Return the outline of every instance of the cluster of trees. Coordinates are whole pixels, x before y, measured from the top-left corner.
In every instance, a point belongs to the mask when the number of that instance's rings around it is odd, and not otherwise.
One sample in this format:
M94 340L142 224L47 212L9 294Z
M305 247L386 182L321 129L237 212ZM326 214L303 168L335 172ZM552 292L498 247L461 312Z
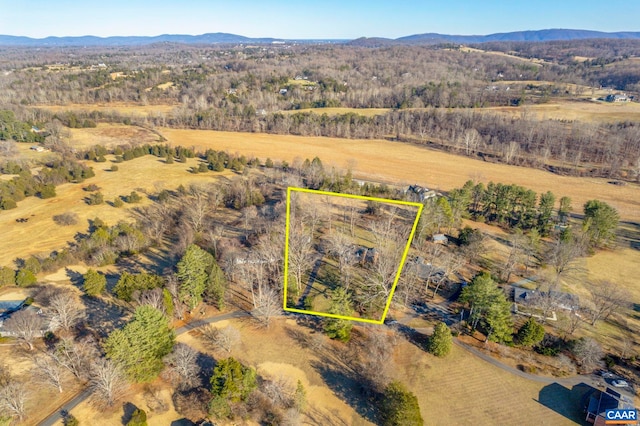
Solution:
M81 182L88 178L94 176L93 170L74 160L65 160L63 161L55 161L47 164L37 175L33 175L27 167L22 167L17 176L9 180L3 180L0 184L0 210L5 210L16 208L18 202L29 196L37 196L44 199L56 196L55 186L67 182Z
M43 142L45 138L44 135L39 132L34 132L32 129L35 123L22 121L18 120L12 110L1 109L0 112L0 141L12 140L18 142L34 143Z

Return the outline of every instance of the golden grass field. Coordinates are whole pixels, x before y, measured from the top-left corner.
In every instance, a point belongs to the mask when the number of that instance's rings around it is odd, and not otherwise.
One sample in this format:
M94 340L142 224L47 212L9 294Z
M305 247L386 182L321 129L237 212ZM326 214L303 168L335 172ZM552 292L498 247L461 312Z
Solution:
M504 114L515 118L520 117L525 114L540 120L565 120L589 122L604 123L612 123L629 120L630 121L640 121L640 104L635 102L623 103L612 103L600 101L559 101L544 104L528 105L521 107L491 107L479 109L479 110L488 112Z
M47 110L56 113L68 111L85 112L98 111L106 113L113 112L125 115L143 117L155 115L162 115L171 113L177 105L162 104L152 105L145 105L117 102L111 103L73 104L61 105L35 105L31 107ZM158 86L159 88L164 89L170 88L172 83L165 83Z
M427 354L408 342L403 341L396 346L393 358L397 367L391 376L403 382L417 396L425 425L456 424L470 424L568 425L577 423L557 411L570 413L576 403L567 397L569 390L559 386L545 389L546 385L525 379L499 369L455 346L448 357L440 359ZM247 320L217 322L216 327L224 327L231 324L242 332L242 341L230 354L210 351L192 333L179 336L178 341L185 343L200 351L214 355L216 359L232 356L246 364L256 367L260 376L288 381L293 387L299 379L307 391L308 408L302 418L303 424L354 425L373 425L351 405L345 402L327 382L332 380L332 376L323 376L319 370L333 371L332 364L317 354L329 352L333 343L326 343L319 351L304 349L286 330L296 329L308 335L308 331L300 328L291 320L276 320L269 329L259 328ZM119 425L122 413L120 408L102 414L85 401L71 412L81 420L98 421L105 425ZM165 413L154 413L149 410L140 390L126 399L146 410L150 425L167 424L181 417L171 408ZM557 399L555 411L541 403L547 391L553 392ZM149 386L159 391L159 396L167 403L170 399L166 386L157 381ZM242 424L254 425L253 421Z
M102 145L106 147L114 147L120 145L134 145L158 142L159 138L156 134L149 130L142 127L117 124L110 124L100 123L96 128L89 128L69 129L70 135L68 140L69 144L78 149L85 149L95 145Z
M397 370L391 375L406 384L418 398L425 424L431 425L446 424L468 424L472 418L474 424L546 424L561 425L574 423L537 402L542 385L502 371L454 346L452 353L444 359L439 359L427 354L408 342L402 341L397 346L394 354ZM338 424L353 425L370 424L351 407L338 399L314 366L314 362L319 358L314 351L302 349L299 344L286 333L286 327L297 328L292 320L279 320L269 330L257 329L249 323L240 321L231 322L243 333L243 343L233 350L232 355L251 365L256 365L261 373L277 377L281 375L294 381L300 379L307 388L311 414L316 420L308 419L309 424ZM321 423L317 421L322 415L331 416ZM326 343L326 347L318 352L331 350L331 343ZM325 367L330 370L332 366L326 362ZM282 347L288 347L287 351L282 351ZM454 399L452 395L460 396Z
M640 221L640 186L634 183L623 186L609 185L605 179L559 176L545 171L522 167L489 163L478 160L432 150L404 143L381 140L348 140L335 138L290 136L263 134L171 129L164 128L159 130L173 145L194 146L201 151L208 148L256 156L262 159L285 160L291 162L295 157L306 158L319 157L325 165L333 165L345 169L349 163L353 164L354 175L365 179L397 182L401 184L417 183L428 187L446 191L463 185L465 181L472 179L488 182L514 183L540 192L553 191L558 200L561 196L571 196L574 210L580 212L584 203L588 200L596 198L606 202L618 209L622 218L627 220Z
M83 199L90 194L82 189L93 182L100 187L106 202L112 202L117 196L126 195L134 190L152 193L164 189L176 189L180 184L187 185L197 182L210 182L232 172L192 174L188 172L189 168L197 164L197 159L188 159L187 163L165 164L163 160L149 155L129 161L118 164L119 170L115 172L107 171L111 163L89 163L93 168L96 176L80 184L67 183L56 187L57 197L44 200L34 197L29 197L19 203L16 209L4 211L0 215L0 228L3 233L0 239L0 265L11 265L14 259L36 254L47 254L52 250L64 248L77 232L87 232L88 220L98 217L110 225L129 217L128 210L133 207L144 205L149 200L145 200L140 204L126 205L121 208L116 208L106 203L102 205L88 206ZM79 216L78 224L71 226L59 226L53 222L52 216L71 211ZM29 222L23 223L15 222L19 218L28 218Z
M332 107L330 108L309 108L293 110L288 110L280 111L281 113L286 114L304 113L309 112L319 115L326 114L329 116L341 115L342 114L354 113L362 116L371 117L378 115L383 115L390 111L390 108L359 108L337 107Z

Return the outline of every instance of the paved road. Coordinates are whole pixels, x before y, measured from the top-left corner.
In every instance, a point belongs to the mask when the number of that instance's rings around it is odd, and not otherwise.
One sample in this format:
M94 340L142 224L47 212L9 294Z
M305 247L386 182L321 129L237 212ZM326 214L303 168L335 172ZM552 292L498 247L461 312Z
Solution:
M194 321L186 325L175 330L177 336L207 324L209 324L225 320L235 318L247 317L251 315L251 313L246 311L235 311L215 316ZM86 388L62 406L58 408L56 412L52 414L38 424L41 426L53 426L58 421L62 419L61 413L65 411L69 412L85 400L91 395L91 391Z

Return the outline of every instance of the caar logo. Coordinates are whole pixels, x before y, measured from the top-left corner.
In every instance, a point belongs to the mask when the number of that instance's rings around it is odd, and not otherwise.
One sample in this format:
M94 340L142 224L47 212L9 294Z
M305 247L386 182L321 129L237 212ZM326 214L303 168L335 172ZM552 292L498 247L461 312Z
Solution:
M634 409L614 409L605 411L605 424L610 425L616 424L621 425L632 424L636 424L638 420L638 412Z

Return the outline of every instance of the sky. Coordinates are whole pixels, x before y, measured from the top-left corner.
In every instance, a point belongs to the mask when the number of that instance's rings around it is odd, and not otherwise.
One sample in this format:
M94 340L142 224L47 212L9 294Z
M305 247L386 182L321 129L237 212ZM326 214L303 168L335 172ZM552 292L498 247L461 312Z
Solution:
M224 32L253 37L268 37L298 39L352 39L360 37L380 37L395 38L408 35L432 32L448 34L480 34L553 28L586 29L604 31L640 31L640 1L636 0L406 0L340 0L257 1L253 0L63 0L0 0L0 34L36 37L93 35L102 37L139 35L186 34L196 35L205 33Z

